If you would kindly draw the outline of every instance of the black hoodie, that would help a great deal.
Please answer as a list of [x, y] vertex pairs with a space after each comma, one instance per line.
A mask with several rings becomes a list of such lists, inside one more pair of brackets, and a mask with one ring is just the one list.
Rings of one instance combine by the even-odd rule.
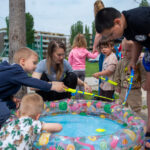
[[8, 99], [11, 95], [12, 96], [17, 93], [17, 92], [20, 88], [22, 85], [30, 87], [37, 88], [44, 91], [50, 91], [52, 85], [44, 81], [34, 78], [28, 76], [27, 74], [20, 65], [16, 64], [14, 64], [10, 65], [7, 61], [5, 61], [0, 64], [0, 99], [5, 100], [10, 100]]

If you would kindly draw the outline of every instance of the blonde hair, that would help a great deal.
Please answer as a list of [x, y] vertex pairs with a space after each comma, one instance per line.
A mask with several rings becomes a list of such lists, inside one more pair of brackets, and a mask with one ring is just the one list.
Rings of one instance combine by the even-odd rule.
[[96, 18], [96, 14], [99, 13], [97, 12], [104, 8], [104, 5], [102, 1], [101, 0], [97, 0], [96, 2], [95, 0], [94, 7], [94, 14]]
[[[47, 56], [46, 61], [47, 61], [47, 65], [48, 73], [51, 74], [51, 69], [52, 63], [53, 53], [57, 50], [55, 49], [62, 48], [64, 51], [65, 53], [66, 49], [66, 48], [64, 43], [60, 41], [51, 41], [48, 46]], [[64, 70], [63, 63], [59, 63], [61, 64], [56, 64], [56, 79], [59, 80], [60, 79], [62, 75]]]
[[41, 96], [35, 93], [29, 93], [31, 94], [26, 94], [22, 99], [21, 104], [19, 110], [20, 116], [28, 116], [32, 118], [34, 118], [37, 116], [35, 115], [41, 114], [44, 107], [44, 102]]
[[87, 48], [87, 43], [84, 35], [79, 33], [79, 34], [76, 35], [74, 39], [72, 48], [78, 47], [81, 48]]
[[34, 51], [26, 47], [22, 47], [24, 48], [21, 48], [15, 52], [14, 57], [13, 55], [13, 59], [14, 63], [15, 63], [19, 64], [20, 60], [20, 59], [25, 58], [23, 59], [27, 59], [32, 55], [34, 55], [38, 57], [38, 54]]

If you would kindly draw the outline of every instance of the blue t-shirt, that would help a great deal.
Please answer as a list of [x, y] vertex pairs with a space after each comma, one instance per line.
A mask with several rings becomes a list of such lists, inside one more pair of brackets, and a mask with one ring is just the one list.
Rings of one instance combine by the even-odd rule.
[[[56, 76], [56, 72], [52, 66], [50, 69], [51, 74], [48, 74], [48, 71], [46, 63], [46, 59], [43, 60], [41, 60], [37, 65], [37, 67], [35, 71], [35, 72], [42, 73], [40, 74], [45, 73], [50, 81], [57, 81]], [[64, 59], [63, 61], [63, 65], [64, 69], [63, 73], [60, 79], [61, 82], [63, 80], [66, 73], [73, 72], [72, 68], [68, 61]]]

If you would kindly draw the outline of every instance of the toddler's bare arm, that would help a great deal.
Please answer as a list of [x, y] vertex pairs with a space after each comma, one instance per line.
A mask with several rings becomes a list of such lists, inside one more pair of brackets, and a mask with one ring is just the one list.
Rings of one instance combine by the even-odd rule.
[[44, 130], [51, 133], [56, 132], [60, 132], [62, 129], [62, 125], [57, 123], [43, 123], [42, 126], [42, 130]]

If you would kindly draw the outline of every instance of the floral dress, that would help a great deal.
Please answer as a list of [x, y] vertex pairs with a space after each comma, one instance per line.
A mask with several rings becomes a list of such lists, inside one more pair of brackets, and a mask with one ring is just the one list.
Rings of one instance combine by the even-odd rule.
[[38, 120], [33, 120], [32, 118], [28, 117], [22, 117], [18, 119], [16, 119], [3, 126], [0, 131], [0, 150], [31, 150], [32, 148], [33, 143], [37, 135], [41, 133], [42, 125], [40, 121]]

